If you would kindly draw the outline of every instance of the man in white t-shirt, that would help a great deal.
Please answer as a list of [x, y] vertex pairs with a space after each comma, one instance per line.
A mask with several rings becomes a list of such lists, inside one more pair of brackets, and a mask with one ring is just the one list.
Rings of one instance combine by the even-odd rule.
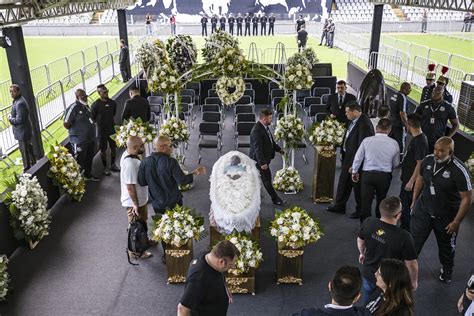
[[[127, 149], [123, 154], [120, 161], [121, 173], [120, 172], [121, 188], [121, 203], [127, 210], [128, 221], [130, 222], [134, 216], [146, 222], [148, 215], [147, 209], [148, 195], [148, 186], [140, 186], [138, 183], [138, 173], [141, 160], [139, 155], [144, 154], [144, 144], [141, 138], [134, 136], [130, 136], [127, 141]], [[151, 252], [145, 251], [139, 258], [148, 258], [152, 256]]]

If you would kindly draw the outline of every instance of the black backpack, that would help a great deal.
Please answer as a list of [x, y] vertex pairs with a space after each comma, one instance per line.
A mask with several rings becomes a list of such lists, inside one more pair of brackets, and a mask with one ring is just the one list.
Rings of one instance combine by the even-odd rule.
[[138, 219], [135, 216], [129, 224], [128, 231], [128, 246], [126, 250], [127, 254], [128, 262], [133, 265], [138, 265], [131, 262], [130, 259], [130, 251], [136, 254], [141, 255], [150, 248], [148, 236], [148, 230], [146, 222], [140, 219]]

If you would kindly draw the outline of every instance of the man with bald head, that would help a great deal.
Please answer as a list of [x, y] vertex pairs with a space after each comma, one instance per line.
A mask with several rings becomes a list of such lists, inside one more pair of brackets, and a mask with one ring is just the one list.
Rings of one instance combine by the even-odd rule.
[[414, 112], [422, 116], [422, 122], [421, 126], [423, 131], [428, 138], [429, 152], [433, 152], [435, 142], [441, 137], [446, 135], [447, 124], [448, 119], [452, 126], [447, 136], [451, 137], [455, 134], [459, 127], [459, 124], [455, 110], [451, 103], [444, 101], [443, 97], [444, 93], [444, 89], [440, 86], [436, 86], [432, 92], [431, 99], [421, 103]]
[[[127, 141], [127, 149], [123, 154], [120, 161], [121, 173], [120, 171], [121, 191], [121, 200], [122, 206], [126, 208], [127, 212], [128, 220], [130, 223], [134, 217], [140, 220], [147, 221], [148, 215], [147, 209], [148, 195], [148, 190], [147, 186], [141, 186], [138, 182], [138, 174], [141, 161], [141, 156], [144, 152], [144, 144], [141, 138], [136, 136], [130, 136]], [[137, 257], [143, 259], [148, 258], [152, 256], [151, 252], [145, 251], [141, 255], [133, 254]]]
[[85, 180], [99, 181], [100, 179], [93, 176], [92, 173], [92, 164], [95, 151], [95, 147], [96, 129], [88, 103], [88, 97], [86, 93], [83, 89], [77, 89], [75, 92], [76, 101], [65, 110], [64, 119], [64, 127], [69, 131], [69, 139], [72, 146], [73, 154], [84, 173]]
[[410, 229], [414, 240], [417, 253], [420, 253], [425, 242], [433, 230], [438, 244], [440, 262], [442, 266], [439, 277], [440, 281], [450, 283], [454, 264], [456, 240], [460, 225], [471, 205], [471, 192], [472, 188], [468, 170], [460, 160], [454, 156], [454, 141], [448, 137], [440, 137], [434, 145], [434, 154], [428, 156], [422, 161], [420, 170], [416, 180], [413, 195], [411, 225]]

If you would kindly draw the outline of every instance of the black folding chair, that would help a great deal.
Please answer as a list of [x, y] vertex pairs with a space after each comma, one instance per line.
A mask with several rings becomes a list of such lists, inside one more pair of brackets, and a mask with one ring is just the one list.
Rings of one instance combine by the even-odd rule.
[[208, 92], [208, 97], [218, 97], [217, 90], [213, 89], [209, 89]]
[[236, 130], [236, 138], [235, 149], [242, 148], [249, 148], [250, 146], [250, 136], [252, 129], [255, 124], [255, 122], [239, 122], [241, 123], [237, 123]]
[[252, 102], [252, 101], [251, 97], [247, 95], [243, 95], [236, 103], [236, 105], [244, 105], [251, 104]]
[[222, 147], [221, 142], [221, 129], [219, 123], [211, 122], [201, 122], [199, 126], [199, 132], [198, 155], [198, 165], [201, 161], [201, 149], [216, 148], [219, 156], [220, 156]]
[[318, 96], [320, 97], [325, 94], [331, 94], [331, 89], [327, 87], [315, 87], [312, 92], [312, 96], [318, 97]]

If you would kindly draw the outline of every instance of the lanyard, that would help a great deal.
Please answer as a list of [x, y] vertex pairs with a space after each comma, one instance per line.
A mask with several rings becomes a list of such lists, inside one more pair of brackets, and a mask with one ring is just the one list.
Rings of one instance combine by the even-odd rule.
[[444, 103], [440, 103], [433, 111], [433, 109], [431, 105], [429, 107], [432, 113], [432, 117], [434, 117], [434, 115], [442, 105]]
[[436, 165], [437, 165], [436, 161], [435, 161], [432, 174], [432, 179], [438, 174], [442, 171], [451, 163], [453, 159], [451, 158], [445, 165], [438, 170], [436, 172]]

